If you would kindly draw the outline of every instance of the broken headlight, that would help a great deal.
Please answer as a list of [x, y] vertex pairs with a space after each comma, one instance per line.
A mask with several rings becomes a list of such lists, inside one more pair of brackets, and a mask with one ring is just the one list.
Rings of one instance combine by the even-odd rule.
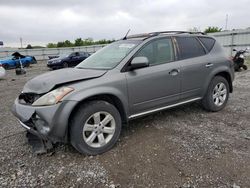
[[71, 88], [72, 87], [60, 87], [62, 88], [58, 88], [44, 95], [36, 100], [32, 105], [35, 106], [47, 106], [56, 104], [62, 100], [62, 98], [75, 89]]

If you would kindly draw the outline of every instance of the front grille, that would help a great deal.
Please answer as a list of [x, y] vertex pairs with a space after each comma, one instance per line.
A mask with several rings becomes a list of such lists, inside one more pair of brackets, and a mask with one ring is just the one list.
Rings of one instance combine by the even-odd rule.
[[19, 103], [24, 104], [30, 104], [30, 105], [37, 100], [40, 96], [40, 95], [33, 93], [21, 93], [19, 96]]

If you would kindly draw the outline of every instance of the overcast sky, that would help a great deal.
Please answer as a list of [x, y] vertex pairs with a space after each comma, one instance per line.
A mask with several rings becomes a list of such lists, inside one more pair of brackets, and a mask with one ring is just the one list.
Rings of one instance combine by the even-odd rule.
[[20, 46], [20, 37], [22, 37], [25, 47], [27, 44], [36, 45], [44, 45], [50, 42], [56, 42], [66, 40], [73, 40], [79, 37], [84, 38], [90, 37], [96, 40], [101, 39], [119, 39], [126, 33], [129, 28], [131, 29], [131, 34], [165, 30], [185, 30], [196, 27], [202, 30], [208, 26], [216, 26], [225, 28], [226, 13], [228, 16], [228, 29], [234, 29], [250, 27], [250, 21], [249, 0], [239, 0], [235, 1], [223, 0], [189, 0], [185, 1], [181, 0], [0, 0], [0, 40], [4, 41], [5, 46]]

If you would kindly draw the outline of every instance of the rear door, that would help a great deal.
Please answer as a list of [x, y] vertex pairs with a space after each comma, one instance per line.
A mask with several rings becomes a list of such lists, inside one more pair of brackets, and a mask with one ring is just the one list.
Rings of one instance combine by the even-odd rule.
[[180, 74], [181, 72], [181, 100], [184, 101], [190, 99], [196, 98], [197, 97], [201, 97], [202, 91], [202, 89], [207, 78], [208, 78], [210, 65], [210, 59], [205, 48], [203, 47], [201, 43], [196, 37], [192, 36], [179, 36], [175, 37], [175, 39], [176, 44], [177, 42], [178, 60], [181, 65]]
[[130, 110], [131, 108], [130, 114], [136, 114], [141, 113], [163, 107], [178, 102], [180, 97], [180, 77], [179, 73], [180, 65], [174, 61], [175, 57], [174, 55], [173, 44], [171, 38], [163, 38], [148, 42], [134, 57], [139, 57], [143, 56], [148, 58], [150, 66], [143, 68], [127, 72], [126, 74], [128, 89], [129, 100]]

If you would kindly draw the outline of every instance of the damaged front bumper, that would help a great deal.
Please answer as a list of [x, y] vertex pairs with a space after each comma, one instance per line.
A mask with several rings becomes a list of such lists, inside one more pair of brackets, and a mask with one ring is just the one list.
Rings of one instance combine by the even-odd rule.
[[78, 101], [63, 101], [57, 104], [49, 106], [37, 106], [27, 105], [19, 103], [18, 99], [16, 99], [14, 104], [12, 108], [12, 112], [18, 119], [20, 123], [27, 131], [45, 141], [50, 141], [51, 143], [62, 142], [68, 142], [68, 123], [69, 117], [73, 109], [76, 105]]

